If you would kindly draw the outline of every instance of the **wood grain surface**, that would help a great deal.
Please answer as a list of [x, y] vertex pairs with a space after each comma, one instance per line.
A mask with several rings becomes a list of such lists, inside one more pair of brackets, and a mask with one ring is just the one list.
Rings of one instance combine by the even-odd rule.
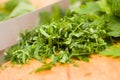
[[43, 71], [38, 73], [35, 73], [33, 72], [43, 64], [36, 60], [32, 60], [31, 59], [30, 64], [27, 64], [23, 65], [20, 69], [16, 64], [13, 68], [12, 65], [11, 66], [10, 62], [5, 63], [6, 67], [4, 70], [0, 69], [0, 80], [120, 80], [120, 59], [115, 59], [107, 57], [99, 56], [95, 55], [91, 57], [89, 62], [79, 61], [75, 61], [75, 64], [78, 66], [74, 66], [74, 64], [66, 64], [62, 65], [58, 64], [55, 66], [50, 70]]

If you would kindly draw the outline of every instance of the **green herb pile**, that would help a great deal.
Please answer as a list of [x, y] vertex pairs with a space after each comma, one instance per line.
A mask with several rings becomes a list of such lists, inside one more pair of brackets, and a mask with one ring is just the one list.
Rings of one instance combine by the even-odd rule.
[[36, 9], [26, 0], [9, 0], [9, 1], [5, 3], [5, 4], [0, 6], [0, 21], [2, 21], [12, 18], [16, 17], [21, 15], [32, 11]]
[[[120, 56], [120, 52], [119, 47], [117, 47], [113, 44], [119, 45], [120, 30], [119, 7], [120, 0], [115, 0], [119, 3], [114, 2], [114, 0], [99, 0], [95, 1], [93, 0], [81, 2], [81, 6], [71, 10], [66, 11], [66, 13], [63, 18], [63, 12], [60, 10], [55, 9], [53, 13], [55, 14], [53, 15], [52, 15], [48, 18], [46, 14], [41, 14], [42, 16], [41, 18], [42, 24], [37, 25], [36, 28], [30, 31], [25, 30], [27, 31], [26, 32], [21, 34], [20, 37], [20, 41], [15, 45], [8, 49], [4, 57], [14, 63], [21, 64], [28, 63], [30, 59], [34, 58], [42, 62], [46, 62], [46, 59], [50, 59], [52, 64], [55, 64], [56, 62], [65, 63], [70, 63], [73, 58], [76, 59], [85, 60], [87, 61], [88, 56], [89, 56], [96, 53], [96, 54], [107, 55], [115, 57], [119, 57]], [[110, 53], [109, 49], [113, 50]], [[55, 17], [56, 14], [59, 17]]]

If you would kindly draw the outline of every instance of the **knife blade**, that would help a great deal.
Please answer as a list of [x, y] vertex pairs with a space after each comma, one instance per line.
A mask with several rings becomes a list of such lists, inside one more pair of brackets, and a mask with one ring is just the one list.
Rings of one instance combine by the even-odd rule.
[[[68, 8], [68, 5], [69, 1], [67, 0], [56, 0], [56, 1], [54, 0], [54, 2], [49, 4], [50, 5], [45, 6], [45, 7], [38, 9], [34, 11], [18, 17], [8, 20], [4, 22], [0, 22], [0, 51], [1, 51], [17, 43], [17, 42], [19, 38], [19, 33], [20, 33], [27, 29], [31, 29], [38, 23], [39, 19], [39, 13], [43, 11], [50, 11], [52, 6], [55, 4], [57, 4], [62, 8]], [[45, 2], [47, 2], [46, 0]]]

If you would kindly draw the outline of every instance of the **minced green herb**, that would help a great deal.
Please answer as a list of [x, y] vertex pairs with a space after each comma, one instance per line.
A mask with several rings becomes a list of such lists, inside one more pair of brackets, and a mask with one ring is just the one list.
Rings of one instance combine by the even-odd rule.
[[44, 65], [43, 65], [39, 68], [35, 70], [35, 73], [40, 72], [46, 70], [50, 70], [53, 66], [53, 64], [49, 63]]
[[7, 68], [7, 65], [0, 65], [0, 67], [3, 71], [4, 70]]
[[80, 56], [87, 56], [93, 53], [96, 53], [102, 50], [104, 50], [107, 44], [104, 40], [104, 39], [106, 36], [106, 32], [104, 29], [105, 22], [100, 18], [93, 15], [81, 15], [77, 13], [73, 13], [69, 16], [66, 16], [60, 20], [58, 21], [53, 21], [48, 25], [39, 25], [34, 29], [31, 31], [26, 31], [26, 33], [21, 34], [21, 39], [19, 43], [8, 51], [6, 56], [10, 56], [10, 60], [13, 62], [20, 63], [26, 63], [29, 59], [34, 58], [35, 58], [41, 61], [44, 61], [45, 58], [52, 58], [52, 62], [57, 62], [66, 63], [70, 62], [71, 58], [75, 58], [79, 59]]
[[[96, 1], [92, 0], [92, 2], [90, 1], [84, 2], [80, 7], [73, 10], [68, 10], [67, 14], [63, 17], [59, 11], [60, 10], [55, 9], [56, 13], [53, 13], [59, 17], [55, 17], [54, 15], [47, 17], [46, 17], [48, 13], [42, 14], [43, 18], [41, 18], [42, 23], [42, 25], [40, 24], [34, 29], [30, 31], [26, 31], [20, 35], [20, 41], [15, 45], [8, 49], [5, 55], [6, 59], [10, 60], [13, 63], [21, 64], [28, 63], [30, 59], [34, 58], [42, 62], [46, 62], [46, 59], [50, 59], [52, 64], [55, 64], [56, 62], [63, 63], [71, 63], [73, 58], [74, 59], [88, 61], [88, 56], [89, 56], [95, 53], [99, 53], [103, 55], [118, 56], [120, 56], [120, 54], [118, 54], [119, 50], [115, 50], [120, 49], [115, 47], [111, 47], [112, 52], [110, 54], [109, 51], [105, 48], [112, 45], [116, 42], [116, 38], [120, 38], [119, 29], [119, 18], [116, 17], [113, 13], [111, 9], [110, 2], [106, 0], [98, 0]], [[46, 67], [42, 66], [44, 67], [40, 67], [37, 71], [39, 71], [47, 69], [51, 69], [51, 66]], [[102, 52], [102, 53], [99, 52], [103, 51]], [[114, 50], [116, 51], [115, 53]]]

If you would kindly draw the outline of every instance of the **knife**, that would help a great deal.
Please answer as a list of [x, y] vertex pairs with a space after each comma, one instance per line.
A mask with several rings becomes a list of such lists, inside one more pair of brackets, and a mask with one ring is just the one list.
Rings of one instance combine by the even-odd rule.
[[[19, 33], [20, 33], [27, 29], [31, 29], [38, 23], [39, 19], [39, 13], [43, 11], [50, 11], [52, 7], [54, 4], [58, 4], [61, 8], [68, 8], [68, 5], [69, 1], [67, 0], [52, 0], [50, 1], [54, 1], [54, 2], [47, 5], [34, 11], [18, 17], [8, 20], [4, 22], [0, 22], [0, 51], [1, 51], [15, 44], [16, 44], [19, 39]], [[47, 2], [46, 0], [45, 2]]]

